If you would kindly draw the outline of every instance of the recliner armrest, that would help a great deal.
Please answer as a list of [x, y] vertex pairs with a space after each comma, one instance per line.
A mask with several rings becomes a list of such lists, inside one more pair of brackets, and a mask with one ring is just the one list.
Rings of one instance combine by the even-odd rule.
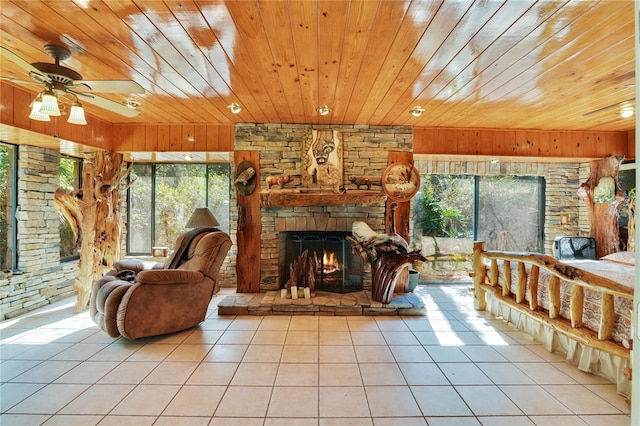
[[204, 276], [202, 272], [190, 270], [172, 269], [159, 269], [157, 270], [148, 270], [139, 272], [136, 277], [136, 282], [143, 284], [180, 284], [197, 282], [203, 280]]
[[[115, 273], [125, 270], [130, 270], [136, 273], [145, 270], [145, 265], [142, 261], [135, 259], [122, 259], [113, 263], [112, 268], [117, 272]], [[115, 275], [114, 273], [109, 275]]]

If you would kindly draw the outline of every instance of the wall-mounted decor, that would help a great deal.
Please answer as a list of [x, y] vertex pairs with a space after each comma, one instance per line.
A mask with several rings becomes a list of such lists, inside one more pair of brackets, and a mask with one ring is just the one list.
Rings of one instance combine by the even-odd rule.
[[303, 147], [302, 158], [302, 185], [304, 189], [329, 189], [335, 191], [339, 191], [343, 184], [343, 177], [342, 136], [340, 132], [336, 130], [310, 130], [304, 133], [302, 143]]
[[614, 200], [615, 196], [616, 188], [616, 183], [615, 179], [611, 176], [602, 176], [594, 190], [594, 203], [608, 203]]
[[420, 177], [417, 169], [412, 165], [401, 163], [395, 163], [388, 166], [382, 177], [382, 187], [387, 196], [393, 200], [399, 202], [409, 201], [418, 192], [420, 185]]
[[243, 196], [247, 196], [253, 193], [256, 187], [256, 169], [254, 165], [251, 161], [246, 160], [243, 161], [237, 166], [234, 183], [239, 194]]

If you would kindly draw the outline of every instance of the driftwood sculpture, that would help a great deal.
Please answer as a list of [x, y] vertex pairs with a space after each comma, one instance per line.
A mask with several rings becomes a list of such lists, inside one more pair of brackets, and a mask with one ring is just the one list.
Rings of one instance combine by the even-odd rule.
[[305, 250], [299, 257], [290, 264], [290, 277], [287, 283], [287, 290], [291, 291], [291, 287], [294, 286], [298, 288], [309, 288], [310, 295], [313, 297], [315, 290], [315, 279], [320, 263], [316, 253], [314, 251], [313, 256], [308, 256], [308, 250]]
[[426, 260], [419, 251], [411, 252], [408, 243], [402, 236], [393, 233], [385, 234], [376, 233], [366, 223], [357, 221], [353, 223], [352, 230], [353, 237], [346, 238], [353, 243], [352, 248], [353, 253], [359, 256], [365, 261], [371, 263], [372, 275], [372, 300], [387, 304], [391, 302], [398, 279], [403, 269], [416, 262]]
[[596, 252], [598, 258], [620, 251], [620, 241], [618, 223], [619, 213], [625, 201], [624, 191], [620, 188], [618, 180], [619, 167], [623, 159], [623, 156], [610, 156], [594, 161], [590, 165], [591, 171], [588, 180], [582, 184], [578, 190], [578, 194], [584, 201], [589, 212], [590, 226], [590, 236], [596, 240]]
[[634, 195], [629, 202], [628, 209], [628, 232], [627, 251], [635, 251], [635, 244], [636, 228], [635, 224], [636, 222], [635, 217], [635, 213], [636, 199]]
[[55, 206], [70, 224], [76, 238], [76, 246], [80, 250], [79, 275], [75, 280], [73, 286], [77, 293], [77, 301], [73, 311], [77, 313], [83, 311], [88, 305], [93, 283], [102, 276], [121, 255], [122, 227], [120, 213], [121, 190], [120, 183], [130, 174], [130, 168], [123, 169], [123, 155], [118, 153], [102, 151], [93, 154], [83, 162], [83, 182], [82, 189], [75, 191], [58, 189], [55, 194]]

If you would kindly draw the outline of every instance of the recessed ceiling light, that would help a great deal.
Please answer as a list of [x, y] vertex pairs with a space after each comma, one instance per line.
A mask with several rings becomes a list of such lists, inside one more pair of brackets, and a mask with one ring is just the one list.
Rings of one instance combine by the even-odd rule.
[[628, 118], [634, 115], [634, 111], [633, 107], [629, 106], [624, 106], [620, 111], [620, 116], [623, 118]]
[[425, 110], [423, 107], [419, 106], [415, 106], [414, 108], [409, 111], [412, 115], [416, 117], [420, 117], [425, 111]]
[[238, 104], [237, 103], [233, 103], [227, 106], [233, 114], [237, 114], [242, 111], [242, 107]]
[[324, 116], [330, 113], [330, 111], [331, 111], [329, 107], [325, 105], [326, 106], [321, 106], [317, 108], [317, 111], [320, 115]]

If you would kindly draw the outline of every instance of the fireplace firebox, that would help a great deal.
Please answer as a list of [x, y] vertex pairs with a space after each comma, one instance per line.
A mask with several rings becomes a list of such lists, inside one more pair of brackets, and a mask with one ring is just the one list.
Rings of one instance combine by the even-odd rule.
[[309, 257], [316, 255], [319, 261], [319, 266], [315, 274], [316, 290], [344, 293], [362, 290], [363, 260], [351, 252], [351, 244], [345, 237], [351, 236], [351, 232], [335, 231], [288, 231], [280, 233], [280, 288], [285, 288], [290, 275], [289, 267], [306, 249]]

